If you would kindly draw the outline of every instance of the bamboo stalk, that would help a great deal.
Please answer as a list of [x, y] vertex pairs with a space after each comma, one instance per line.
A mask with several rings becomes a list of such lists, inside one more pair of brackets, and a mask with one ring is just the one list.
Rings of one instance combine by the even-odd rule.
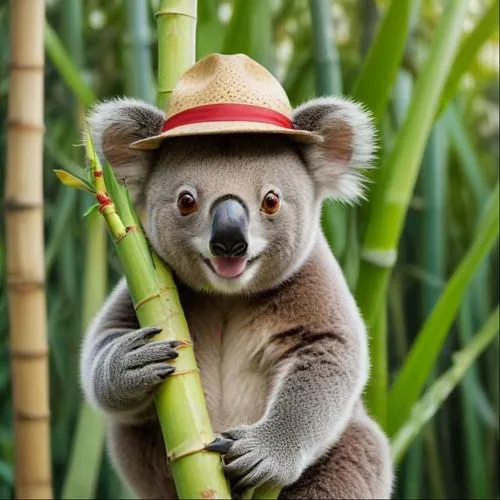
[[434, 415], [444, 401], [462, 379], [469, 368], [498, 334], [499, 328], [499, 310], [497, 306], [481, 329], [474, 336], [470, 343], [458, 352], [454, 353], [452, 366], [434, 382], [419, 401], [412, 406], [411, 416], [392, 438], [391, 449], [393, 459], [397, 464], [401, 459], [412, 441], [419, 433], [423, 427]]
[[[141, 303], [141, 297], [151, 296], [154, 291], [153, 283], [148, 284], [150, 289], [134, 297], [133, 289], [142, 287], [144, 283], [134, 283], [134, 276], [125, 275], [135, 304], [140, 303], [136, 310], [139, 321], [142, 326], [158, 323], [159, 318], [165, 318], [160, 324], [165, 335], [169, 332], [185, 343], [176, 361], [176, 375], [161, 385], [155, 397], [156, 405], [170, 462], [170, 467], [179, 498], [230, 498], [229, 488], [223, 473], [220, 455], [202, 450], [204, 446], [214, 439], [190, 336], [171, 271], [153, 252], [152, 263], [157, 272], [157, 286], [163, 291], [159, 297]], [[156, 14], [158, 38], [158, 87], [157, 104], [166, 110], [174, 87], [180, 76], [195, 62], [197, 0], [161, 0]], [[117, 245], [121, 261], [126, 262], [127, 256]]]
[[47, 354], [43, 219], [43, 84], [44, 50], [43, 38], [45, 13], [43, 0], [17, 0], [10, 3], [11, 13], [11, 69], [8, 111], [5, 211], [7, 243], [7, 285], [9, 308], [15, 439], [15, 479], [16, 497], [21, 499], [52, 498], [50, 444], [48, 378], [48, 358]]
[[[316, 90], [318, 96], [331, 95], [342, 96], [342, 76], [339, 56], [334, 37], [334, 26], [331, 11], [332, 6], [330, 0], [309, 0], [309, 8], [311, 17], [314, 53]], [[355, 211], [344, 205], [328, 200], [323, 203], [322, 212], [322, 227], [332, 251], [342, 265], [345, 258], [358, 261], [357, 248], [349, 248], [348, 242], [357, 243], [357, 238], [348, 239], [349, 230], [356, 231], [356, 223], [355, 214], [351, 217], [350, 210]], [[346, 278], [351, 287], [355, 281], [351, 272]], [[349, 270], [357, 271], [354, 266], [343, 266], [344, 274]], [[348, 231], [348, 221], [353, 224]]]
[[158, 86], [157, 103], [159, 107], [166, 110], [174, 87], [181, 75], [195, 62], [196, 52], [196, 32], [197, 0], [160, 0], [159, 9], [156, 14], [158, 39]]
[[[160, 386], [155, 397], [158, 414], [167, 450], [170, 468], [179, 498], [230, 498], [229, 488], [225, 479], [219, 454], [204, 449], [215, 437], [211, 428], [193, 348], [171, 271], [165, 265], [148, 246], [146, 239], [125, 189], [116, 182], [108, 164], [103, 171], [89, 138], [88, 145], [89, 162], [94, 183], [90, 188], [94, 191], [120, 259], [139, 322], [142, 327], [155, 325], [163, 330], [156, 338], [163, 339], [174, 337], [182, 342], [176, 362], [176, 373]], [[88, 189], [84, 182], [80, 181], [80, 187]], [[69, 178], [59, 173], [60, 179]], [[74, 184], [75, 177], [70, 182]]]
[[362, 260], [356, 296], [369, 328], [373, 326], [387, 288], [389, 277], [396, 260], [397, 247], [425, 145], [439, 101], [440, 92], [444, 85], [453, 55], [457, 49], [459, 36], [468, 3], [463, 0], [448, 0], [429, 53], [429, 58], [416, 84], [408, 115], [399, 133], [392, 151], [384, 163], [384, 180], [376, 185], [372, 207], [363, 241]]
[[126, 4], [127, 24], [127, 32], [125, 44], [128, 48], [127, 53], [127, 69], [128, 76], [127, 83], [129, 87], [128, 94], [135, 96], [149, 102], [154, 102], [154, 89], [153, 74], [151, 64], [150, 46], [151, 38], [148, 20], [148, 12], [149, 8], [146, 0], [127, 0]]
[[[427, 317], [432, 311], [440, 296], [445, 280], [445, 223], [446, 190], [448, 154], [447, 138], [442, 121], [438, 121], [434, 126], [428, 141], [422, 165], [421, 176], [421, 188], [425, 206], [421, 230], [422, 252], [422, 258], [427, 273], [435, 280], [424, 283], [422, 292], [423, 310], [423, 317]], [[425, 446], [428, 466], [430, 494], [433, 498], [444, 498], [442, 466], [437, 449], [438, 434], [434, 420], [424, 429], [421, 444]], [[420, 497], [421, 481], [416, 480], [414, 489], [412, 498]], [[435, 370], [430, 381], [432, 382], [435, 375]], [[417, 479], [421, 475], [418, 469]]]

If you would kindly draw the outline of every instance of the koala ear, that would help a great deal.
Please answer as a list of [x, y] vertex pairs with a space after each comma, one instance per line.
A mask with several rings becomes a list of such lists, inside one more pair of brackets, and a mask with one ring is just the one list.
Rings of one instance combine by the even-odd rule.
[[294, 111], [293, 120], [294, 126], [298, 129], [312, 131], [320, 134], [323, 138], [323, 142], [319, 144], [309, 145], [304, 148], [305, 156], [308, 168], [318, 189], [321, 198], [331, 197], [346, 202], [354, 202], [363, 198], [364, 182], [361, 169], [370, 168], [375, 149], [375, 129], [370, 115], [362, 109], [360, 105], [345, 99], [332, 97], [314, 99], [300, 106]]
[[133, 142], [147, 137], [159, 134], [163, 125], [164, 115], [161, 110], [145, 102], [136, 99], [124, 98], [118, 98], [103, 102], [95, 106], [87, 118], [97, 153], [101, 160], [107, 160], [113, 169], [118, 180], [126, 182], [131, 192], [132, 198], [135, 199], [148, 172], [153, 152], [130, 149], [129, 145]]

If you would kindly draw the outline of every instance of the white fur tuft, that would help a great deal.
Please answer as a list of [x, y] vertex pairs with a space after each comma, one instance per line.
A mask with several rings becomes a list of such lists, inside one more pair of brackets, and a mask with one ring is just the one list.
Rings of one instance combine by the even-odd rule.
[[333, 97], [321, 97], [303, 104], [295, 110], [294, 115], [298, 117], [302, 114], [307, 114], [307, 125], [314, 128], [325, 137], [331, 134], [335, 134], [339, 127], [347, 125], [350, 129], [352, 134], [352, 156], [348, 165], [341, 161], [332, 160], [331, 155], [327, 148], [327, 141], [318, 145], [311, 145], [305, 149], [306, 157], [322, 198], [329, 197], [347, 203], [355, 203], [365, 198], [364, 194], [367, 180], [363, 175], [363, 170], [371, 168], [377, 147], [376, 140], [376, 131], [371, 113], [360, 104], [348, 99]]

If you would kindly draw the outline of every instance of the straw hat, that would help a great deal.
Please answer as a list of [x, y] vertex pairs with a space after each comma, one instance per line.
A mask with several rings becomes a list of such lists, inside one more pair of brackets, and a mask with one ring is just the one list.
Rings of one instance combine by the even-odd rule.
[[312, 132], [295, 129], [291, 121], [292, 110], [286, 93], [276, 78], [262, 66], [243, 54], [231, 55], [211, 54], [200, 60], [184, 73], [173, 90], [161, 134], [134, 142], [130, 146], [135, 149], [157, 149], [162, 141], [170, 137], [198, 135], [240, 133], [265, 133], [286, 135], [297, 141], [309, 143], [321, 142], [323, 137]]

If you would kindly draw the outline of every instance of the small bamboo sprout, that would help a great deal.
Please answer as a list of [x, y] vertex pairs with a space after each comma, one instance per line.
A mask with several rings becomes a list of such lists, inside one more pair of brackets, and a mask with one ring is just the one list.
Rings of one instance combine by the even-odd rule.
[[46, 317], [43, 221], [43, 84], [44, 50], [43, 36], [44, 22], [44, 0], [17, 0], [10, 3], [11, 13], [11, 58], [12, 62], [8, 108], [8, 125], [5, 202], [7, 271], [7, 285], [9, 308], [15, 438], [15, 481], [16, 497], [21, 499], [52, 498], [51, 475]]
[[203, 450], [215, 437], [211, 427], [192, 344], [175, 285], [171, 272], [149, 246], [125, 187], [117, 183], [110, 166], [106, 163], [102, 168], [96, 155], [89, 135], [87, 150], [89, 173], [88, 177], [76, 172], [55, 171], [64, 184], [92, 192], [99, 203], [91, 208], [98, 209], [104, 217], [121, 263], [139, 322], [142, 327], [155, 325], [163, 330], [155, 339], [175, 338], [183, 343], [179, 348], [179, 356], [175, 361], [176, 371], [158, 390], [155, 400], [169, 459], [170, 468], [179, 498], [230, 498], [230, 493], [223, 471], [219, 454]]

